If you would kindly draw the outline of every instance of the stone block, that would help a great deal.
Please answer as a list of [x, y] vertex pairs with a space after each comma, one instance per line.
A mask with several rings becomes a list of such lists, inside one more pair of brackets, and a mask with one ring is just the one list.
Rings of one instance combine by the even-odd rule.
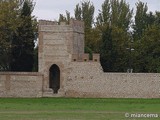
[[93, 61], [95, 62], [99, 62], [100, 60], [100, 54], [93, 54]]

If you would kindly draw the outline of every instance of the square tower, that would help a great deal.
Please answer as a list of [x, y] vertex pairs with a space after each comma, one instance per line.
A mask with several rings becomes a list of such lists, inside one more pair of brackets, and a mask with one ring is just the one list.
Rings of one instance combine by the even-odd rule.
[[71, 20], [69, 25], [67, 25], [63, 22], [60, 23], [60, 26], [57, 22], [41, 20], [39, 22], [39, 72], [44, 72], [44, 69], [47, 62], [51, 62], [56, 61], [64, 63], [65, 62], [70, 62], [72, 59], [72, 55], [80, 55], [84, 54], [84, 23], [81, 21]]
[[50, 73], [50, 68], [54, 65], [56, 65], [61, 73], [60, 74], [60, 82], [62, 90], [63, 88], [63, 82], [67, 73], [68, 65], [71, 62], [74, 55], [81, 56], [84, 54], [84, 23], [81, 21], [71, 20], [69, 25], [62, 22], [59, 25], [57, 22], [51, 21], [40, 20], [39, 23], [39, 45], [38, 43], [39, 50], [38, 54], [39, 66], [39, 72], [44, 74], [44, 90], [48, 88], [49, 88], [49, 82], [50, 76], [49, 71]]

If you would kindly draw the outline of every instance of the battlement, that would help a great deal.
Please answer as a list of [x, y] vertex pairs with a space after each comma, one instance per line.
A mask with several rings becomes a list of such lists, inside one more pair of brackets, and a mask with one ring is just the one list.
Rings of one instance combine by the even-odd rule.
[[58, 25], [58, 22], [54, 21], [44, 20], [39, 20], [39, 25]]
[[99, 62], [100, 60], [100, 54], [93, 54], [92, 56], [94, 57], [92, 58], [94, 62]]
[[100, 60], [100, 55], [98, 54], [93, 54], [92, 56], [92, 60], [89, 60], [89, 54], [87, 53], [83, 54], [73, 54], [72, 57], [72, 61], [75, 62], [99, 62]]
[[39, 31], [44, 31], [48, 32], [46, 31], [50, 31], [57, 32], [55, 31], [60, 32], [69, 32], [71, 31], [84, 34], [84, 23], [83, 21], [79, 21], [77, 20], [71, 19], [69, 24], [66, 24], [66, 22], [60, 22], [60, 24], [56, 21], [40, 20], [39, 21]]
[[[82, 21], [71, 19], [69, 24], [70, 26], [74, 26], [84, 28], [84, 22]], [[59, 25], [57, 21], [43, 20], [39, 20], [39, 25]], [[66, 22], [60, 22], [60, 25], [66, 25]]]

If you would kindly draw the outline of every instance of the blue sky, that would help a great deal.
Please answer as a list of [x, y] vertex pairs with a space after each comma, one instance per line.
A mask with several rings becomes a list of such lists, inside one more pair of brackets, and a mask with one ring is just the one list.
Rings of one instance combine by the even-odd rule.
[[[59, 14], [65, 14], [65, 12], [66, 10], [70, 12], [72, 17], [74, 15], [73, 12], [74, 14], [74, 9], [77, 3], [81, 3], [79, 2], [83, 0], [34, 0], [36, 3], [35, 10], [34, 8], [33, 14], [39, 19], [53, 20], [57, 20], [59, 16]], [[157, 10], [158, 11], [160, 11], [160, 0], [141, 0], [142, 2], [147, 3], [149, 10], [149, 11], [153, 11], [153, 12]], [[101, 9], [101, 6], [104, 1], [105, 0], [89, 0], [92, 1], [95, 7], [95, 14], [97, 14], [99, 9]], [[126, 2], [130, 4], [131, 8], [135, 7], [135, 3], [139, 0], [126, 0]]]

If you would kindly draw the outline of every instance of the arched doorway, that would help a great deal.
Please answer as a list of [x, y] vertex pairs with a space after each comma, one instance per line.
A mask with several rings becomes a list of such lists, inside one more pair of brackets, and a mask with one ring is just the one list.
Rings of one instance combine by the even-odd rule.
[[51, 66], [49, 72], [49, 86], [52, 90], [53, 88], [53, 93], [56, 94], [57, 94], [59, 89], [60, 89], [60, 70], [58, 66], [54, 64], [54, 65]]

